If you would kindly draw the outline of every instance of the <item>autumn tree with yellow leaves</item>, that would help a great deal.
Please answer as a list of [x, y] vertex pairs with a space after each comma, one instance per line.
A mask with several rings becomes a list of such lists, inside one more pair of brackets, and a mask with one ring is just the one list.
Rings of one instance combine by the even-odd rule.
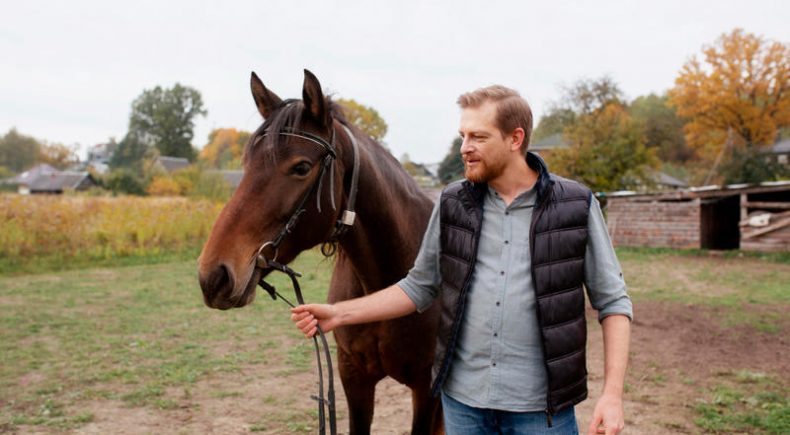
[[352, 99], [344, 99], [340, 98], [335, 101], [342, 107], [346, 119], [365, 133], [378, 142], [383, 143], [383, 139], [387, 132], [388, 128], [387, 124], [375, 109], [371, 107], [363, 105]]
[[[678, 115], [688, 120], [684, 130], [687, 142], [710, 169], [711, 173], [716, 173], [717, 167], [733, 167], [731, 160], [755, 155], [774, 143], [781, 128], [790, 126], [790, 45], [766, 39], [736, 28], [731, 33], [721, 35], [714, 45], [703, 47], [702, 60], [694, 56], [685, 64], [675, 82], [675, 87], [669, 91], [670, 103], [676, 107]], [[726, 178], [726, 174], [721, 174], [712, 180]], [[745, 177], [742, 173], [734, 178]]]
[[200, 157], [212, 167], [226, 169], [237, 169], [241, 168], [241, 159], [246, 144], [250, 137], [250, 133], [232, 128], [219, 128], [211, 131], [208, 142], [203, 148], [200, 153]]

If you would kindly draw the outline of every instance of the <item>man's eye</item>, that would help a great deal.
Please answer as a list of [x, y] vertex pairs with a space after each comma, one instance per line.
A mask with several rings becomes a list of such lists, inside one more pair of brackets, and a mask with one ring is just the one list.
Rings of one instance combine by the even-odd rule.
[[311, 166], [309, 162], [300, 162], [292, 167], [291, 169], [291, 173], [298, 176], [306, 176], [309, 172], [311, 168]]

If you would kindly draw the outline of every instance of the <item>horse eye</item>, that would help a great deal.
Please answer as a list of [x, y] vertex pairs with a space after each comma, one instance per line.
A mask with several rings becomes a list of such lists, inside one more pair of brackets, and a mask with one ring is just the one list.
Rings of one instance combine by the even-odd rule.
[[304, 161], [299, 163], [298, 163], [292, 167], [290, 172], [298, 176], [306, 176], [309, 172], [311, 168], [311, 166], [309, 162]]

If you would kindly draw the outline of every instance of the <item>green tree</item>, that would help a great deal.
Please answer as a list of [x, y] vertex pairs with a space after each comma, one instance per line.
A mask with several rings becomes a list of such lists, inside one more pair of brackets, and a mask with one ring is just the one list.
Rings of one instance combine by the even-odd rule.
[[462, 140], [460, 137], [456, 137], [452, 142], [450, 149], [440, 164], [438, 171], [438, 176], [441, 182], [446, 184], [455, 180], [462, 178], [464, 174], [464, 166], [460, 151]]
[[110, 168], [128, 168], [138, 175], [142, 175], [143, 169], [143, 160], [146, 154], [149, 150], [149, 146], [142, 141], [137, 133], [129, 131], [117, 146], [116, 150], [113, 154], [109, 164]]
[[[191, 144], [194, 134], [194, 119], [200, 115], [206, 116], [207, 112], [204, 108], [201, 95], [196, 89], [176, 83], [172, 88], [167, 89], [160, 86], [146, 90], [132, 103], [132, 111], [130, 116], [127, 136], [124, 141], [129, 140], [128, 145], [148, 147], [155, 147], [163, 156], [184, 157], [193, 161], [197, 154]], [[139, 155], [139, 151], [130, 154]]]
[[533, 143], [556, 134], [562, 134], [566, 128], [575, 122], [576, 114], [571, 108], [555, 106], [551, 108], [548, 114], [542, 116], [537, 126], [533, 131], [530, 143]]
[[32, 137], [21, 134], [14, 128], [11, 128], [5, 135], [0, 138], [0, 166], [14, 173], [18, 173], [28, 169], [36, 163], [38, 159], [41, 147], [41, 143]]
[[145, 195], [145, 185], [139, 176], [132, 170], [128, 168], [120, 168], [112, 171], [106, 176], [102, 186], [116, 194]]
[[79, 161], [76, 150], [78, 146], [68, 146], [61, 144], [41, 144], [39, 149], [38, 162], [45, 163], [62, 170], [65, 169]]
[[346, 119], [375, 140], [382, 143], [388, 129], [387, 124], [375, 109], [371, 107], [363, 105], [352, 99], [341, 99], [335, 100], [343, 109]]
[[605, 76], [597, 79], [583, 79], [579, 80], [572, 85], [564, 88], [564, 95], [558, 108], [571, 111], [577, 115], [588, 115], [599, 111], [612, 103], [624, 106], [624, 94], [617, 84], [611, 77]]
[[564, 140], [570, 144], [568, 148], [555, 150], [546, 157], [550, 168], [559, 174], [582, 182], [595, 191], [609, 191], [635, 188], [639, 186], [648, 186], [652, 183], [650, 174], [658, 163], [654, 151], [647, 148], [644, 134], [640, 124], [630, 116], [624, 103], [623, 93], [612, 79], [605, 77], [595, 80], [582, 80], [567, 89], [563, 99], [563, 108], [574, 112], [574, 121], [564, 129]]
[[727, 184], [742, 183], [759, 183], [765, 181], [778, 181], [790, 177], [790, 169], [785, 165], [778, 163], [774, 160], [766, 157], [766, 154], [760, 150], [755, 148], [735, 147], [731, 152], [732, 154], [721, 167], [720, 173], [723, 177], [723, 183]]
[[641, 96], [632, 101], [628, 110], [633, 119], [640, 124], [645, 134], [646, 146], [657, 150], [657, 156], [664, 162], [685, 162], [692, 158], [694, 154], [693, 150], [687, 146], [683, 132], [684, 122], [677, 114], [674, 108], [668, 104], [668, 99], [667, 95], [659, 96], [652, 93], [646, 96]]

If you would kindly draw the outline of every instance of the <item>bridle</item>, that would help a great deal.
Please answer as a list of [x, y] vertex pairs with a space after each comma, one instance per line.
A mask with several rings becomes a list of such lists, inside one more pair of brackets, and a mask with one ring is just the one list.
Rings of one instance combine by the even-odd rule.
[[[272, 133], [264, 132], [263, 136], [274, 134], [306, 140], [322, 147], [325, 152], [322, 158], [316, 180], [302, 197], [286, 223], [274, 239], [263, 243], [257, 250], [255, 261], [255, 270], [263, 277], [263, 270], [275, 270], [287, 274], [291, 280], [298, 304], [305, 303], [298, 280], [302, 276], [284, 264], [277, 262], [278, 248], [286, 236], [292, 232], [302, 214], [306, 211], [307, 200], [312, 193], [316, 193], [316, 206], [319, 213], [321, 212], [321, 203], [324, 174], [329, 173], [329, 182], [330, 202], [333, 210], [336, 210], [334, 192], [334, 175], [335, 167], [333, 163], [337, 156], [335, 144], [336, 132], [333, 126], [330, 143], [320, 136], [303, 130], [288, 128]], [[328, 411], [328, 417], [331, 435], [337, 434], [334, 384], [332, 362], [326, 337], [319, 325], [316, 333], [320, 337], [327, 368], [328, 384], [327, 395], [325, 399], [322, 362], [317, 336], [313, 336], [319, 377], [319, 394], [311, 397], [318, 402], [319, 434], [326, 435], [326, 421], [325, 406]], [[354, 208], [358, 188], [359, 166], [359, 153], [357, 141], [349, 128], [340, 124], [352, 143], [353, 157], [352, 179], [346, 208], [338, 219], [328, 240], [321, 245], [321, 253], [328, 257], [335, 253], [339, 237], [346, 233], [354, 224], [356, 216]], [[291, 307], [295, 306], [280, 294], [275, 288], [261, 277], [258, 283], [275, 300], [279, 298]], [[264, 251], [269, 247], [273, 253], [272, 258], [267, 258]]]

